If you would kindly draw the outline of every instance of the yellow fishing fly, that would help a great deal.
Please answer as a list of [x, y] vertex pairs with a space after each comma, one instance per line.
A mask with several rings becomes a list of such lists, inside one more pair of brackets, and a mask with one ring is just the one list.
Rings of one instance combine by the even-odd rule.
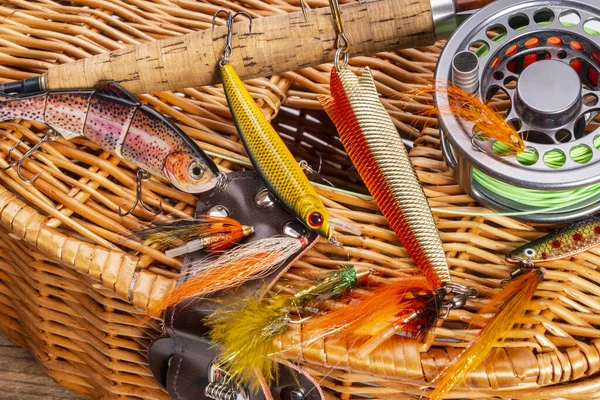
[[310, 228], [329, 239], [333, 233], [333, 228], [330, 223], [328, 212], [300, 166], [282, 140], [255, 103], [234, 69], [226, 63], [221, 63], [220, 69], [224, 90], [236, 127], [252, 163], [255, 169], [275, 196]]

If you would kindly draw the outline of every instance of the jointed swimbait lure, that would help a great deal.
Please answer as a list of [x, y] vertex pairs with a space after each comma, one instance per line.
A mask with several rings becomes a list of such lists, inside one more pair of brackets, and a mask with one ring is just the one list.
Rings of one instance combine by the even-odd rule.
[[579, 221], [542, 237], [512, 251], [506, 257], [506, 261], [523, 264], [532, 264], [568, 257], [587, 250], [600, 244], [600, 217], [595, 217], [585, 220]]
[[178, 127], [150, 108], [140, 103], [138, 99], [117, 84], [113, 82], [101, 90], [54, 91], [22, 96], [13, 96], [1, 95], [0, 100], [0, 121], [18, 118], [43, 122], [67, 139], [83, 135], [106, 150], [132, 163], [144, 171], [165, 179], [181, 190], [190, 193], [198, 193], [210, 189], [216, 185], [219, 172], [213, 161]]

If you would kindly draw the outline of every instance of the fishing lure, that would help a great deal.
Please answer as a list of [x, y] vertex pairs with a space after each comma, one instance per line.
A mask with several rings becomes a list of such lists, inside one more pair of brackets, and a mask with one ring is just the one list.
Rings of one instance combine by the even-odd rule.
[[146, 245], [155, 247], [159, 249], [163, 249], [169, 246], [180, 246], [164, 252], [170, 257], [175, 257], [202, 249], [209, 251], [216, 251], [225, 250], [254, 232], [253, 227], [242, 225], [233, 218], [204, 215], [194, 219], [181, 219], [163, 222], [155, 222], [145, 225], [141, 228], [130, 233], [129, 238], [133, 238], [143, 241]]
[[542, 262], [560, 259], [577, 254], [600, 244], [600, 217], [594, 217], [586, 220], [579, 221], [544, 236], [512, 251], [506, 257], [506, 262], [519, 264], [519, 268], [512, 273], [508, 283], [502, 292], [490, 300], [487, 306], [477, 314], [471, 326], [484, 326], [479, 333], [468, 345], [435, 379], [436, 388], [430, 398], [435, 399], [440, 399], [460, 383], [468, 373], [472, 371], [485, 357], [492, 347], [508, 333], [514, 324], [524, 315], [530, 304], [536, 289], [543, 280], [545, 272], [544, 268], [535, 268], [535, 264]]
[[478, 333], [469, 343], [465, 349], [430, 382], [435, 386], [434, 391], [428, 395], [428, 400], [441, 400], [461, 382], [472, 371], [481, 363], [499, 341], [503, 340], [515, 324], [523, 317], [530, 306], [534, 294], [539, 284], [543, 281], [545, 270], [541, 269], [525, 269], [512, 274], [512, 278], [500, 293], [490, 300], [487, 304], [475, 317], [469, 325], [469, 329], [476, 329], [483, 326]]
[[[471, 341], [464, 351], [447, 366], [433, 382], [437, 384], [431, 398], [440, 399], [460, 383], [464, 377], [476, 367], [485, 357], [493, 345], [499, 341], [525, 313], [537, 288], [543, 279], [545, 271], [543, 268], [535, 268], [536, 263], [560, 259], [577, 254], [600, 244], [600, 217], [594, 217], [586, 220], [579, 221], [544, 236], [512, 251], [506, 255], [506, 262], [519, 264], [519, 268], [511, 274], [510, 282], [495, 298], [491, 299], [486, 308], [478, 313], [471, 325], [476, 326], [482, 326], [479, 321], [484, 321], [484, 327], [478, 335]], [[490, 320], [488, 315], [494, 315]]]
[[481, 362], [489, 350], [488, 346], [492, 346], [508, 332], [514, 324], [526, 311], [535, 291], [542, 280], [544, 275], [544, 268], [535, 269], [535, 264], [541, 262], [555, 260], [575, 255], [600, 244], [600, 217], [595, 217], [585, 220], [579, 221], [544, 236], [512, 251], [506, 255], [506, 262], [519, 264], [519, 268], [511, 274], [513, 278], [509, 284], [497, 297], [490, 300], [487, 310], [482, 310], [471, 325], [477, 326], [483, 315], [495, 315], [487, 323], [477, 337], [473, 339], [465, 349], [435, 380], [437, 387], [433, 393], [436, 399], [440, 399], [451, 390], [471, 371]]
[[103, 90], [52, 91], [29, 95], [20, 95], [14, 96], [4, 95], [0, 96], [0, 121], [21, 118], [45, 123], [65, 138], [69, 139], [80, 136], [84, 136], [108, 151], [132, 163], [147, 173], [163, 178], [181, 190], [190, 193], [199, 193], [210, 189], [218, 183], [219, 170], [212, 160], [177, 126], [149, 107], [141, 104], [138, 99], [116, 83], [111, 81]]
[[[363, 293], [353, 294], [348, 305], [334, 309], [321, 316], [311, 319], [306, 325], [305, 331], [312, 337], [319, 337], [335, 334], [346, 337], [348, 343], [361, 343], [357, 355], [364, 358], [380, 344], [395, 334], [403, 331], [409, 333], [418, 339], [422, 339], [427, 330], [434, 325], [438, 310], [441, 306], [446, 291], [438, 291], [424, 276], [402, 279], [393, 283], [385, 284]], [[370, 336], [368, 340], [362, 339]]]
[[477, 95], [465, 91], [450, 83], [434, 85], [428, 85], [420, 88], [414, 89], [409, 92], [412, 96], [429, 95], [434, 95], [439, 96], [441, 86], [443, 89], [442, 93], [446, 94], [448, 98], [448, 107], [433, 107], [422, 113], [429, 115], [453, 115], [460, 120], [469, 123], [473, 124], [474, 139], [494, 139], [504, 144], [502, 151], [506, 154], [521, 152], [525, 151], [525, 144], [521, 135], [515, 130], [514, 126], [507, 122], [503, 116], [491, 107], [483, 103]]
[[340, 70], [332, 69], [330, 80], [331, 96], [322, 95], [318, 97], [323, 107], [336, 126], [341, 139], [347, 152], [376, 202], [392, 228], [417, 265], [436, 288], [450, 282], [450, 274], [442, 244], [430, 207], [402, 141], [390, 117], [381, 103], [369, 68], [365, 67], [359, 79], [348, 67]]
[[204, 260], [194, 261], [186, 274], [190, 279], [172, 289], [162, 299], [151, 306], [149, 312], [149, 316], [156, 316], [168, 308], [188, 299], [202, 297], [214, 292], [239, 286], [251, 279], [259, 279], [268, 275], [280, 266], [289, 258], [308, 245], [306, 238], [273, 237], [254, 241], [250, 243], [241, 245], [225, 253], [208, 263]]
[[[334, 231], [328, 212], [300, 166], [282, 140], [253, 100], [235, 71], [228, 63], [231, 52], [231, 39], [233, 18], [237, 15], [244, 15], [251, 19], [247, 14], [241, 12], [234, 15], [221, 9], [214, 17], [223, 11], [227, 16], [227, 22], [229, 29], [228, 39], [219, 68], [224, 90], [230, 110], [238, 132], [250, 159], [255, 169], [272, 193], [309, 228], [316, 231], [327, 239], [331, 239]], [[356, 228], [347, 230], [356, 234]]]
[[542, 237], [512, 251], [506, 257], [506, 261], [519, 264], [532, 265], [539, 262], [549, 261], [572, 256], [596, 246], [600, 244], [600, 217], [593, 217], [588, 219], [576, 222], [572, 224]]
[[307, 312], [314, 312], [324, 301], [340, 297], [358, 284], [359, 280], [368, 275], [368, 272], [358, 274], [353, 266], [342, 266], [340, 269], [319, 280], [309, 287], [293, 295], [276, 294], [266, 299], [256, 295], [244, 300], [233, 299], [217, 309], [208, 319], [207, 323], [212, 329], [210, 333], [211, 340], [220, 346], [220, 355], [217, 361], [220, 366], [228, 372], [230, 376], [241, 384], [256, 388], [259, 384], [255, 374], [262, 374], [268, 385], [277, 379], [278, 363], [270, 356], [277, 350], [273, 343], [274, 338], [283, 333], [290, 324], [299, 323], [307, 318], [299, 318], [295, 322], [292, 315], [301, 309]]
[[[425, 195], [400, 137], [390, 117], [381, 103], [369, 67], [365, 68], [360, 79], [348, 68], [332, 69], [330, 82], [331, 96], [320, 95], [319, 100], [337, 128], [344, 147], [389, 224], [427, 279], [414, 279], [401, 283], [394, 283], [395, 287], [380, 287], [368, 296], [359, 298], [354, 307], [348, 307], [347, 312], [355, 314], [356, 322], [349, 324], [350, 318], [342, 311], [334, 312], [323, 321], [323, 326], [329, 325], [334, 329], [341, 326], [359, 328], [367, 319], [378, 320], [379, 331], [361, 350], [363, 357], [384, 340], [400, 330], [421, 339], [435, 324], [437, 318], [448, 311], [443, 305], [444, 297], [452, 292], [462, 298], [471, 297], [477, 294], [475, 290], [451, 283], [449, 270], [439, 234]], [[365, 310], [376, 304], [389, 312], [380, 311], [374, 314]]]

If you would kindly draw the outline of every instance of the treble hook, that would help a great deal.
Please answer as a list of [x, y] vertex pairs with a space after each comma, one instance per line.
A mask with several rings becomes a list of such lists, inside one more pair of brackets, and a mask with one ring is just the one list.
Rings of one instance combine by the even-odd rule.
[[226, 45], [223, 51], [223, 57], [219, 63], [220, 67], [228, 63], [232, 54], [233, 20], [238, 16], [243, 16], [249, 19], [250, 23], [249, 28], [249, 32], [253, 31], [252, 30], [252, 26], [253, 22], [252, 17], [248, 13], [244, 12], [238, 12], [234, 14], [231, 12], [221, 9], [216, 12], [213, 17], [212, 24], [212, 30], [214, 30], [216, 19], [220, 13], [224, 13], [228, 32], [226, 38]]
[[137, 171], [136, 186], [136, 197], [134, 202], [131, 208], [127, 211], [124, 214], [120, 206], [118, 208], [118, 216], [124, 217], [132, 213], [139, 203], [149, 212], [154, 215], [160, 214], [163, 210], [162, 206], [162, 202], [159, 202], [159, 206], [158, 210], [154, 209], [148, 205], [144, 202], [142, 192], [142, 188], [143, 182], [147, 181], [151, 178], [151, 174], [144, 170], [140, 169]]
[[[14, 144], [9, 150], [7, 154], [7, 160], [10, 160], [12, 157], [12, 153], [18, 148], [21, 143], [23, 143], [23, 139], [19, 139], [19, 141]], [[18, 163], [19, 159], [12, 161], [7, 165], [9, 166], [0, 168], [1, 171], [6, 171], [14, 166]]]
[[[39, 141], [23, 154], [23, 156], [17, 160], [10, 162], [8, 166], [0, 169], [4, 171], [16, 166], [16, 170], [18, 177], [22, 180], [27, 183], [33, 183], [38, 179], [42, 172], [40, 172], [30, 179], [26, 179], [22, 174], [21, 169], [23, 162], [29, 157], [46, 142], [52, 142], [56, 140], [60, 137], [54, 130], [50, 129], [44, 135]], [[21, 138], [17, 143], [10, 148], [8, 154], [8, 159], [10, 159], [14, 150], [23, 142]]]

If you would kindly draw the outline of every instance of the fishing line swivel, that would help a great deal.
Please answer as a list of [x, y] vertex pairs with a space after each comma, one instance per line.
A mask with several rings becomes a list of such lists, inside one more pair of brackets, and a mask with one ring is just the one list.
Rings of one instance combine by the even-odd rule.
[[446, 319], [452, 309], [458, 309], [464, 307], [467, 301], [467, 300], [479, 297], [480, 291], [476, 288], [454, 283], [448, 283], [436, 290], [441, 296], [442, 299], [448, 295], [452, 295], [452, 297], [446, 302], [440, 306], [439, 311], [438, 318], [442, 319]]
[[[335, 25], [336, 37], [335, 42], [336, 50], [334, 58], [334, 64], [337, 70], [338, 69], [346, 67], [349, 61], [349, 56], [350, 42], [343, 28], [340, 7], [338, 0], [329, 0], [329, 4], [331, 9], [332, 15]], [[309, 9], [308, 5], [305, 0], [300, 0], [302, 11], [306, 21], [307, 17], [307, 12]], [[361, 4], [360, 0], [357, 2]], [[340, 59], [342, 63], [340, 65]]]

